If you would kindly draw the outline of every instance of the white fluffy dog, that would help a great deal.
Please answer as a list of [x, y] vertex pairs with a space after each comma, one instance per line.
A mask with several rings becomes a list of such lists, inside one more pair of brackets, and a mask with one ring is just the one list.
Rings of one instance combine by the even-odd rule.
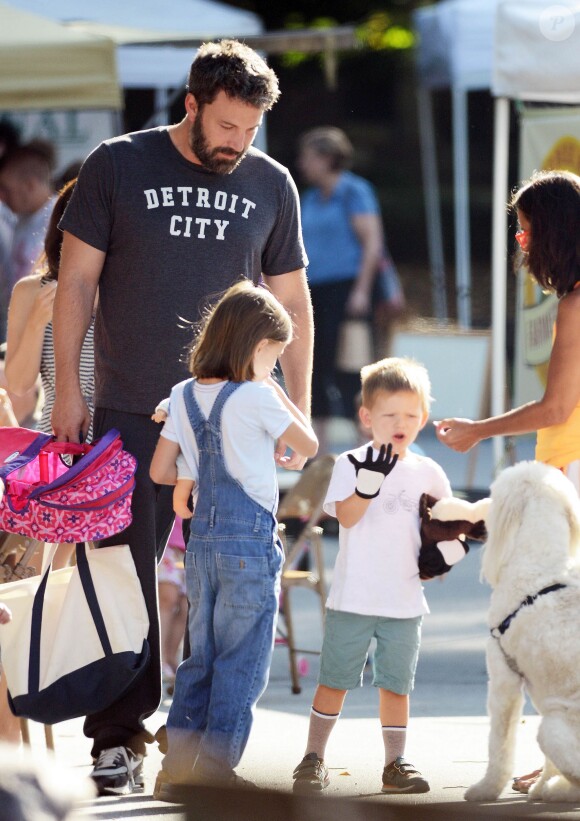
[[491, 486], [492, 503], [486, 519], [488, 534], [482, 557], [482, 576], [493, 588], [488, 618], [491, 634], [487, 647], [488, 687], [488, 709], [490, 716], [489, 761], [485, 777], [466, 791], [465, 798], [470, 801], [496, 800], [513, 774], [516, 732], [522, 710], [524, 684], [541, 718], [537, 741], [546, 758], [542, 776], [529, 792], [529, 799], [549, 801], [580, 801], [580, 502], [574, 486], [559, 470], [537, 462], [523, 462], [504, 470]]

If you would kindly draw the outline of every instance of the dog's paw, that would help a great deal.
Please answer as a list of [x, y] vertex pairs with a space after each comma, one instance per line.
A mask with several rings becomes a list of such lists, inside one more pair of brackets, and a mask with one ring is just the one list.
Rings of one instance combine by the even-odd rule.
[[580, 801], [580, 787], [571, 783], [568, 779], [561, 775], [557, 775], [546, 781], [539, 780], [531, 787], [528, 793], [528, 800], [533, 801], [558, 802], [576, 802]]
[[496, 784], [491, 783], [485, 779], [483, 779], [479, 782], [478, 782], [467, 789], [464, 795], [465, 800], [473, 802], [489, 801], [493, 801], [497, 799], [502, 789], [498, 788]]

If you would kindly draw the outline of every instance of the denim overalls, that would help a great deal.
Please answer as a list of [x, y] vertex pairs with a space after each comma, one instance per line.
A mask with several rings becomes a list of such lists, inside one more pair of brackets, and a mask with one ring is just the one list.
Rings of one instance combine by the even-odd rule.
[[187, 596], [190, 606], [188, 630], [192, 654], [178, 668], [173, 699], [167, 722], [169, 749], [162, 767], [175, 780], [191, 781], [194, 764], [200, 777], [227, 778], [242, 756], [251, 728], [253, 707], [266, 687], [274, 642], [283, 552], [277, 536], [274, 515], [249, 497], [239, 482], [228, 473], [223, 458], [221, 424], [223, 405], [241, 383], [227, 382], [217, 396], [208, 419], [204, 417], [194, 396], [194, 379], [184, 389], [185, 404], [199, 451], [199, 491], [185, 558]]

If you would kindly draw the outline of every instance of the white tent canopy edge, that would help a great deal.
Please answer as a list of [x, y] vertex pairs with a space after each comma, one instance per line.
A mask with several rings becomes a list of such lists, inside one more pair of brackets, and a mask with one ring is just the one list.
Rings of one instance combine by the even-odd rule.
[[117, 74], [115, 44], [107, 38], [72, 30], [46, 17], [22, 11], [2, 2], [0, 6], [0, 110], [54, 109], [120, 109], [122, 104]]
[[[182, 39], [186, 36], [208, 39], [229, 36], [240, 37], [259, 34], [264, 30], [261, 19], [255, 14], [212, 0], [121, 0], [52, 0], [50, 4], [43, 0], [8, 0], [11, 6], [41, 15], [68, 25], [72, 31], [77, 30], [106, 36], [118, 43], [152, 43], [161, 36]], [[118, 45], [117, 54], [121, 84], [125, 87], [140, 88], [167, 88], [183, 85], [187, 68], [192, 58], [192, 47]]]

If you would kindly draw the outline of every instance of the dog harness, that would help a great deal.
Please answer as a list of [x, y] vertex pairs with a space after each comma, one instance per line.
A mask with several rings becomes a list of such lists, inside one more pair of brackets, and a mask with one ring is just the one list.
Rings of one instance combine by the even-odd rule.
[[557, 583], [546, 587], [541, 590], [536, 594], [527, 596], [515, 610], [503, 620], [499, 626], [490, 630], [491, 634], [494, 638], [498, 638], [506, 632], [515, 616], [518, 614], [523, 607], [533, 604], [537, 598], [543, 595], [566, 587], [567, 585], [561, 583]]
[[[508, 629], [512, 621], [515, 617], [523, 608], [532, 604], [541, 596], [567, 587], [567, 585], [562, 583], [556, 583], [544, 588], [534, 595], [527, 596], [514, 611], [510, 614], [496, 627], [491, 629], [490, 633], [492, 637], [499, 641]], [[499, 642], [499, 646], [510, 669], [522, 678], [524, 678], [514, 659], [507, 654]]]

